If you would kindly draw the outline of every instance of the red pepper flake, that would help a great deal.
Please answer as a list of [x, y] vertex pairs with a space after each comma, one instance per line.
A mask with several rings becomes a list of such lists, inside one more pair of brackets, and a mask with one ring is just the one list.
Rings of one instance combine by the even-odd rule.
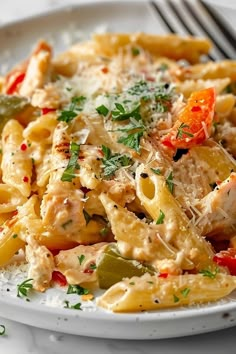
[[24, 143], [22, 143], [20, 147], [20, 148], [22, 151], [26, 151], [27, 149], [27, 145]]
[[53, 112], [57, 109], [51, 108], [42, 108], [41, 110], [41, 114], [44, 115], [51, 112]]
[[107, 67], [103, 67], [101, 70], [104, 74], [108, 73], [109, 69]]
[[15, 210], [12, 215], [12, 216], [16, 216], [18, 214], [18, 210]]
[[163, 278], [167, 278], [168, 277], [168, 273], [160, 273], [158, 276], [158, 277]]
[[26, 176], [23, 177], [23, 182], [28, 183], [29, 182], [29, 178]]
[[0, 227], [0, 232], [1, 232], [5, 229], [3, 227]]
[[192, 112], [197, 112], [201, 111], [201, 107], [199, 106], [193, 106], [191, 109]]
[[57, 283], [61, 286], [65, 286], [67, 285], [67, 281], [66, 278], [61, 272], [57, 271], [53, 271], [52, 276], [52, 281], [56, 282]]

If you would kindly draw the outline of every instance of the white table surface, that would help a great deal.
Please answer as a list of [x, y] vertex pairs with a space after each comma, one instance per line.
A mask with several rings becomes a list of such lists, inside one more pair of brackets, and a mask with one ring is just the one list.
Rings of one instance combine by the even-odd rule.
[[[24, 325], [13, 322], [0, 317], [0, 323], [6, 327], [6, 335], [0, 337], [0, 354], [54, 354], [79, 353], [116, 354], [120, 353], [125, 354], [185, 354], [232, 354], [236, 353], [236, 327], [220, 331], [187, 337], [161, 340], [145, 341], [110, 340], [75, 336], [58, 333]], [[79, 3], [80, 0], [5, 0], [0, 0], [0, 25], [24, 17], [39, 13], [68, 4]], [[236, 6], [236, 0], [225, 0], [224, 5]], [[215, 3], [223, 0], [213, 0]]]

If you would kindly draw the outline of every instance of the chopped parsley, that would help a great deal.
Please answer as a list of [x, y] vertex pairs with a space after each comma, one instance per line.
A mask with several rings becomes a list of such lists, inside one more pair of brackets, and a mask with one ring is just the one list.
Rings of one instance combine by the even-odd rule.
[[27, 296], [30, 289], [34, 288], [33, 287], [32, 283], [29, 283], [34, 279], [28, 279], [22, 282], [22, 283], [17, 285], [17, 297]]
[[156, 174], [159, 175], [161, 175], [161, 173], [160, 169], [157, 169], [151, 168], [151, 171]]
[[14, 239], [18, 237], [17, 233], [16, 235], [15, 233], [12, 237], [13, 239], [14, 237]]
[[69, 285], [67, 290], [67, 294], [74, 294], [81, 295], [85, 295], [89, 293], [89, 290], [80, 286], [81, 285]]
[[57, 117], [58, 121], [63, 121], [67, 123], [71, 122], [78, 114], [83, 109], [82, 107], [86, 98], [87, 97], [81, 96], [77, 97], [73, 97], [71, 100], [71, 102], [67, 109], [61, 111], [59, 116], [58, 119]]
[[140, 109], [140, 105], [136, 106], [133, 110], [129, 111], [126, 110], [123, 105], [119, 103], [115, 103], [116, 110], [112, 110], [112, 120], [115, 121], [123, 121], [132, 118], [136, 119], [137, 121], [141, 120]]
[[163, 211], [160, 209], [160, 213], [158, 219], [157, 218], [156, 224], [163, 224], [164, 222], [165, 215]]
[[171, 171], [167, 177], [166, 179], [166, 183], [169, 190], [173, 195], [174, 184], [173, 181], [173, 172]]
[[186, 128], [190, 128], [189, 125], [185, 124], [186, 123], [181, 123], [178, 129], [177, 128], [177, 132], [176, 139], [180, 138], [180, 140], [183, 136], [184, 135], [191, 137], [195, 136], [191, 133], [183, 129]]
[[78, 256], [79, 264], [81, 265], [85, 259], [85, 255], [81, 254], [83, 255]]
[[132, 47], [131, 49], [133, 57], [134, 56], [138, 56], [140, 53], [140, 52], [139, 48], [136, 47]]
[[184, 288], [181, 292], [181, 294], [184, 296], [182, 297], [187, 297], [190, 291], [190, 289], [188, 288]]
[[97, 267], [95, 263], [91, 263], [89, 267], [89, 268], [93, 270], [97, 269]]
[[115, 172], [122, 167], [131, 165], [132, 163], [132, 159], [126, 155], [122, 155], [117, 153], [112, 155], [112, 154], [111, 150], [107, 147], [103, 145], [102, 146], [102, 151], [104, 155], [104, 157], [102, 160], [103, 166], [102, 164], [104, 177], [110, 177], [114, 176]]
[[137, 119], [132, 119], [129, 124], [121, 128], [120, 128], [116, 130], [124, 133], [120, 136], [118, 140], [118, 143], [122, 143], [127, 146], [139, 153], [140, 151], [140, 142], [143, 135], [146, 129], [142, 121], [141, 122], [136, 120]]
[[175, 303], [179, 302], [180, 298], [179, 300], [179, 296], [178, 298], [175, 294], [173, 295], [174, 299], [174, 303]]
[[71, 182], [74, 177], [75, 179], [75, 170], [80, 168], [79, 164], [78, 163], [78, 158], [80, 149], [80, 145], [74, 142], [72, 142], [70, 146], [70, 151], [71, 155], [67, 166], [62, 175], [61, 180], [62, 181]]
[[2, 336], [6, 333], [6, 329], [4, 325], [0, 325], [0, 336]]
[[104, 117], [107, 116], [108, 112], [109, 114], [109, 109], [105, 106], [104, 105], [100, 105], [100, 106], [96, 108], [96, 111], [100, 114], [104, 116]]
[[70, 301], [65, 300], [64, 302], [65, 304], [64, 308], [72, 309], [81, 310], [82, 310], [81, 305], [81, 303], [80, 302], [74, 305], [72, 305], [68, 302]]
[[214, 271], [212, 271], [208, 269], [204, 269], [199, 271], [199, 273], [206, 277], [208, 277], [212, 279], [215, 279], [217, 274], [218, 274], [219, 270], [220, 269], [216, 267]]

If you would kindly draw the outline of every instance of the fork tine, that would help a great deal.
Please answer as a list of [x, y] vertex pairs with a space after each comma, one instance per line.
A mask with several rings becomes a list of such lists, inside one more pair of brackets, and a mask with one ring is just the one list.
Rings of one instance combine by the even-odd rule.
[[[179, 20], [182, 26], [183, 26], [187, 33], [193, 36], [196, 35], [194, 31], [192, 29], [188, 24], [182, 11], [181, 12], [181, 7], [176, 5], [176, 2], [172, 2], [171, 0], [166, 0], [166, 1], [171, 9], [175, 15]], [[215, 60], [215, 59], [210, 53], [207, 57], [211, 60]]]
[[236, 39], [236, 37], [233, 32], [229, 30], [229, 27], [228, 27], [226, 22], [221, 18], [220, 17], [214, 9], [214, 8], [203, 1], [201, 0], [199, 0], [199, 1], [201, 5], [212, 19], [217, 27], [218, 27], [224, 36], [225, 38], [235, 51]]
[[161, 9], [161, 6], [156, 2], [152, 1], [150, 2], [152, 6], [158, 14], [162, 21], [165, 26], [169, 32], [174, 33], [176, 33], [175, 29], [173, 27], [170, 22], [167, 18], [164, 13]]
[[[200, 26], [202, 30], [206, 33], [207, 37], [211, 39], [214, 45], [223, 57], [227, 59], [230, 59], [231, 57], [219, 43], [214, 36], [213, 36], [204, 23], [197, 12], [191, 4], [190, 6], [190, 2], [187, 0], [182, 0], [183, 5], [184, 4], [188, 11], [191, 15], [195, 22]], [[196, 4], [197, 4], [197, 2], [193, 2]]]

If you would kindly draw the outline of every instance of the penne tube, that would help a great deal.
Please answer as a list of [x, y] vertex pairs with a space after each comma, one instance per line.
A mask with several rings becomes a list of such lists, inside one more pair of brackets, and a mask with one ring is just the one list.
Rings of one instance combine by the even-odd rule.
[[203, 274], [188, 274], [177, 276], [169, 276], [165, 278], [158, 277], [145, 274], [141, 278], [137, 277], [126, 279], [114, 285], [97, 299], [97, 305], [114, 312], [133, 312], [154, 310], [206, 303], [218, 300], [230, 294], [236, 287], [236, 282], [235, 277], [223, 274], [213, 274], [212, 277], [204, 276], [204, 271]]

